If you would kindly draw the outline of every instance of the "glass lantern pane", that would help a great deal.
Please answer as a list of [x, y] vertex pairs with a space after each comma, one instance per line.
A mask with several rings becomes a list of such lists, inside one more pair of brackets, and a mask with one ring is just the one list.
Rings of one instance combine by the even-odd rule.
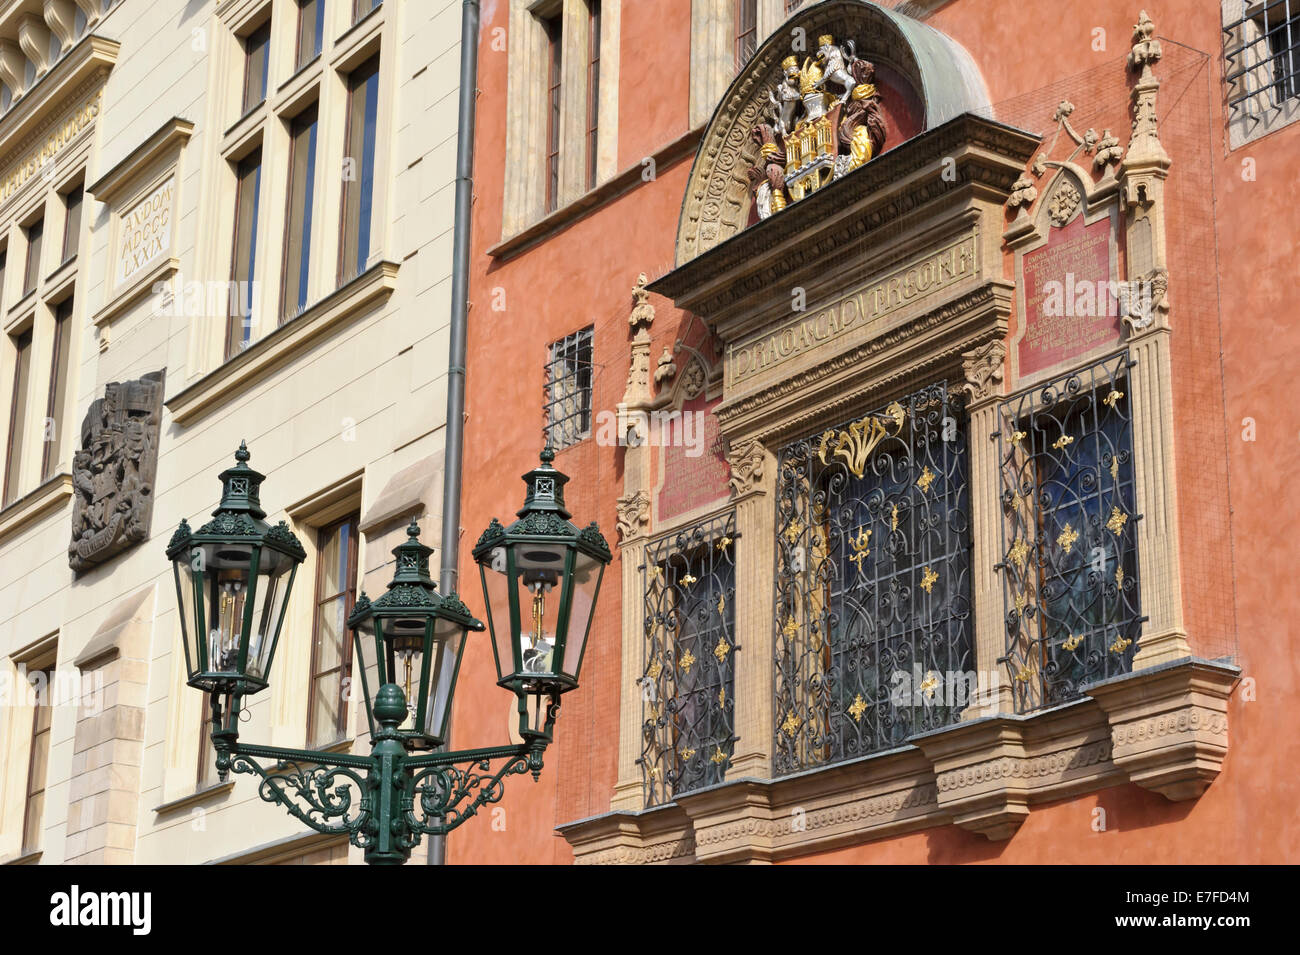
[[268, 673], [272, 654], [281, 622], [293, 575], [294, 564], [289, 558], [275, 551], [264, 549], [259, 562], [259, 582], [255, 593], [256, 606], [253, 619], [254, 631], [250, 639], [247, 664], [247, 674], [266, 680]]
[[371, 701], [378, 686], [375, 646], [375, 619], [368, 617], [359, 622], [354, 632], [354, 650], [353, 671], [361, 681], [360, 688], [366, 708], [367, 720], [373, 735], [374, 729], [370, 711]]
[[461, 651], [465, 634], [463, 628], [451, 621], [437, 620], [434, 631], [434, 659], [430, 674], [429, 692], [426, 704], [423, 732], [427, 735], [442, 738], [444, 731], [457, 675]]
[[[519, 656], [524, 674], [551, 675], [557, 673], [560, 661], [554, 658], [559, 607], [561, 602], [564, 561], [563, 546], [557, 547], [558, 555], [550, 548], [520, 545], [515, 552], [521, 565], [517, 574], [520, 619]], [[545, 560], [539, 559], [542, 554], [548, 555]]]
[[398, 728], [412, 729], [420, 691], [421, 672], [428, 618], [417, 616], [408, 618], [390, 618], [383, 621], [388, 672], [390, 681], [396, 683], [404, 692], [409, 716]]
[[199, 668], [198, 646], [199, 636], [196, 628], [195, 611], [194, 569], [188, 555], [180, 555], [173, 565], [177, 594], [177, 608], [180, 621], [188, 675], [193, 676]]
[[507, 571], [506, 547], [494, 548], [489, 561], [480, 566], [489, 625], [493, 640], [493, 647], [498, 669], [498, 680], [504, 679], [515, 671], [516, 664], [514, 656], [511, 617], [509, 605], [510, 586]]
[[205, 610], [208, 647], [208, 671], [213, 672], [236, 672], [242, 637], [245, 603], [248, 592], [251, 556], [254, 549], [250, 544], [204, 544], [204, 576], [207, 593]]
[[582, 657], [604, 567], [601, 561], [579, 552], [576, 556], [573, 579], [570, 615], [563, 664], [563, 672], [576, 679], [582, 662]]

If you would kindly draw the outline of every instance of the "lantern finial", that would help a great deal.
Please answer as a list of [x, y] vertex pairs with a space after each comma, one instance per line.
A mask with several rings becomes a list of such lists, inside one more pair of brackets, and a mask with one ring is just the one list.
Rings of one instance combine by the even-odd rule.
[[246, 446], [246, 440], [242, 439], [238, 450], [235, 453], [236, 462], [237, 461], [242, 464], [247, 462], [250, 459], [251, 455]]

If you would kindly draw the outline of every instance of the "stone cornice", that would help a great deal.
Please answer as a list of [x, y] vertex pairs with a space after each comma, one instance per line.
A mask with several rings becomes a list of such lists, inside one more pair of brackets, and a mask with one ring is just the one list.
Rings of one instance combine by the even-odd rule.
[[1034, 807], [1131, 781], [1175, 800], [1197, 797], [1219, 772], [1227, 746], [1226, 702], [1239, 675], [1238, 668], [1210, 661], [1187, 659], [1090, 687], [1090, 695], [1053, 709], [1025, 715], [995, 714], [913, 737], [909, 746], [773, 780], [743, 778], [678, 796], [675, 803], [638, 813], [614, 812], [558, 827], [581, 863], [640, 863], [662, 861], [771, 862], [864, 843], [907, 832], [954, 824], [997, 841], [1011, 838]]
[[84, 37], [46, 74], [12, 106], [0, 121], [0, 169], [6, 169], [16, 156], [38, 139], [43, 131], [62, 118], [62, 107], [92, 86], [102, 83], [117, 60], [120, 43], [91, 33]]
[[175, 154], [190, 138], [195, 128], [195, 123], [180, 117], [171, 117], [144, 141], [128, 153], [124, 158], [92, 184], [86, 187], [86, 192], [101, 202], [112, 203], [142, 175], [148, 172], [157, 160]]

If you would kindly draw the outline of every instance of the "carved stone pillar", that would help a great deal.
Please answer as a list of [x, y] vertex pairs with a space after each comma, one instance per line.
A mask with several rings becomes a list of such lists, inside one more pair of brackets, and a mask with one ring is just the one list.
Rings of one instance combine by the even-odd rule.
[[642, 700], [639, 683], [644, 671], [643, 583], [640, 568], [643, 563], [650, 522], [650, 454], [647, 418], [653, 399], [650, 387], [650, 328], [656, 315], [645, 288], [647, 275], [642, 273], [632, 291], [635, 303], [628, 320], [634, 336], [630, 346], [630, 366], [624, 395], [619, 406], [619, 436], [624, 445], [624, 494], [617, 500], [617, 513], [621, 575], [622, 636], [618, 775], [611, 810], [638, 810], [644, 807], [643, 781], [637, 761], [641, 754]]
[[735, 631], [738, 645], [735, 660], [735, 731], [737, 738], [727, 773], [728, 780], [746, 777], [768, 778], [772, 777], [774, 645], [775, 567], [774, 557], [775, 521], [774, 489], [777, 471], [776, 458], [755, 439], [732, 442], [728, 454], [737, 533], [735, 574], [736, 578]]
[[1004, 362], [1008, 350], [999, 338], [962, 355], [969, 420], [968, 440], [970, 507], [969, 519], [972, 530], [971, 586], [976, 668], [979, 675], [979, 697], [962, 713], [965, 720], [1015, 711], [1006, 669], [996, 661], [1006, 652], [1001, 576], [996, 568], [1002, 557], [1000, 486], [1000, 465], [997, 442], [989, 438], [998, 431], [997, 406], [1004, 393]]
[[1135, 363], [1129, 374], [1133, 428], [1136, 506], [1142, 517], [1136, 530], [1142, 611], [1147, 618], [1134, 660], [1134, 669], [1142, 669], [1190, 656], [1182, 609], [1173, 416], [1172, 373], [1163, 190], [1171, 162], [1158, 137], [1156, 100], [1159, 84], [1151, 68], [1163, 56], [1160, 42], [1154, 38], [1154, 26], [1144, 12], [1135, 26], [1128, 68], [1140, 74], [1133, 90], [1133, 136], [1122, 166], [1122, 201], [1125, 212], [1129, 280], [1137, 285], [1124, 309], [1130, 357]]

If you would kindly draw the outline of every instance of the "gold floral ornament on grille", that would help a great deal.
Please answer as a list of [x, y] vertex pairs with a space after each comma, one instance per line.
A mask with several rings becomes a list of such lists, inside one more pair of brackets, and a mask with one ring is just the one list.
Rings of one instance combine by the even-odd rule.
[[717, 612], [722, 616], [725, 612], [726, 601], [725, 594], [720, 594], [717, 605]]
[[1064, 529], [1057, 539], [1057, 543], [1062, 547], [1066, 554], [1071, 553], [1072, 547], [1077, 540], [1079, 535], [1072, 527], [1068, 521]]
[[720, 708], [725, 708], [726, 702], [726, 693], [725, 686], [719, 690], [718, 699], [718, 704]]
[[1125, 577], [1123, 566], [1117, 566], [1115, 574], [1115, 582], [1118, 590], [1122, 590]]
[[1119, 483], [1119, 474], [1120, 464], [1118, 454], [1112, 456], [1112, 461], [1110, 467], [1110, 472], [1113, 483]]
[[732, 542], [732, 538], [728, 536], [723, 536], [718, 541], [716, 546], [720, 552], [725, 550]]
[[921, 683], [920, 686], [921, 691], [925, 693], [928, 699], [934, 699], [935, 691], [939, 685], [939, 679], [932, 670]]
[[1017, 444], [1027, 436], [1026, 432], [1019, 430], [1014, 430], [1011, 435], [1010, 439], [1012, 444]]
[[1128, 647], [1132, 644], [1132, 640], [1121, 636], [1117, 636], [1108, 649], [1117, 654], [1121, 654], [1126, 651]]
[[693, 748], [686, 748], [681, 751], [680, 755], [684, 761], [688, 761], [693, 758], [697, 751]]
[[653, 681], [657, 680], [662, 671], [662, 663], [656, 658], [650, 665], [647, 670], [647, 674], [650, 678]]
[[727, 761], [728, 757], [723, 752], [720, 747], [717, 747], [714, 754], [710, 758], [712, 762], [719, 765]]
[[842, 431], [829, 430], [823, 433], [818, 453], [822, 465], [829, 464], [827, 457], [828, 452], [834, 457], [843, 458], [848, 469], [856, 477], [862, 477], [874, 449], [884, 438], [900, 434], [906, 413], [898, 402], [889, 405], [882, 414], [872, 414], [851, 423]]
[[1074, 439], [1071, 435], [1063, 435], [1051, 446], [1056, 450], [1062, 450], [1073, 443]]
[[939, 579], [938, 575], [931, 567], [925, 567], [920, 584], [920, 586], [929, 594], [932, 592], [933, 586]]
[[1031, 676], [1031, 672], [1027, 666], [1022, 665], [1019, 669], [1015, 676], [1015, 680], [1022, 683], [1027, 682]]
[[1117, 538], [1122, 532], [1129, 517], [1117, 507], [1113, 507], [1111, 515], [1106, 526]]
[[719, 663], [725, 662], [727, 656], [730, 652], [732, 648], [730, 644], [726, 641], [725, 637], [720, 637], [718, 643], [715, 647], [713, 652], [715, 657]]
[[1112, 390], [1103, 399], [1103, 404], [1109, 407], [1114, 408], [1117, 402], [1123, 398], [1124, 394], [1122, 391]]
[[683, 586], [690, 586], [699, 581], [697, 580], [699, 579], [688, 573], [679, 578], [679, 583]]
[[863, 715], [868, 708], [868, 705], [859, 692], [855, 697], [847, 712], [851, 715], [855, 722], [860, 722]]
[[1009, 559], [1016, 567], [1018, 572], [1023, 574], [1029, 553], [1029, 549], [1028, 545], [1024, 539], [1017, 537], [1013, 543], [1008, 555]]
[[857, 536], [849, 539], [853, 553], [848, 559], [857, 563], [859, 573], [862, 569], [862, 562], [870, 553], [869, 543], [873, 531], [864, 527], [859, 527]]
[[936, 479], [934, 474], [926, 464], [916, 482], [916, 486], [920, 489], [923, 494], [928, 492], [930, 485]]
[[787, 528], [784, 535], [792, 547], [797, 543], [803, 529], [803, 526], [800, 520], [796, 517]]
[[692, 667], [697, 661], [690, 649], [688, 648], [683, 655], [679, 658], [678, 665], [681, 670], [685, 673], [689, 673]]
[[1081, 633], [1080, 635], [1072, 635], [1062, 643], [1062, 648], [1067, 651], [1072, 652], [1077, 649], [1083, 643], [1084, 637]]
[[796, 716], [793, 710], [790, 710], [780, 728], [789, 738], [793, 739], [802, 725], [802, 719]]
[[783, 634], [788, 637], [792, 637], [796, 635], [799, 629], [798, 624], [795, 618], [790, 616], [783, 627]]

